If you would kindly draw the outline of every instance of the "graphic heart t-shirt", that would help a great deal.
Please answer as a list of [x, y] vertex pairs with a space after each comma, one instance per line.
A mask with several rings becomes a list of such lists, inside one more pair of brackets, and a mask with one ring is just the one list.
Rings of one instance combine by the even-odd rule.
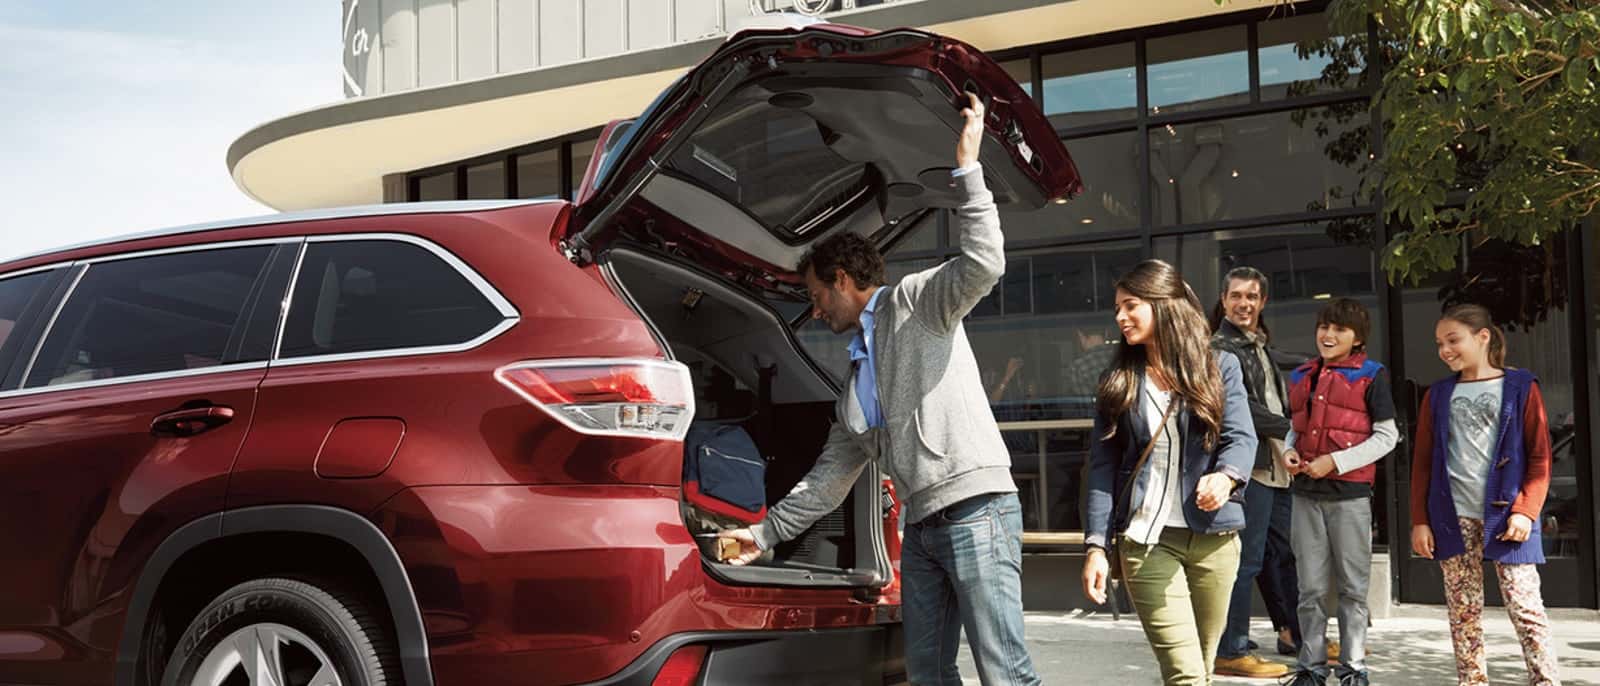
[[1449, 450], [1447, 467], [1451, 485], [1452, 498], [1458, 516], [1476, 519], [1484, 518], [1486, 482], [1494, 461], [1494, 455], [1499, 436], [1499, 415], [1503, 394], [1504, 376], [1491, 379], [1457, 383], [1450, 402]]

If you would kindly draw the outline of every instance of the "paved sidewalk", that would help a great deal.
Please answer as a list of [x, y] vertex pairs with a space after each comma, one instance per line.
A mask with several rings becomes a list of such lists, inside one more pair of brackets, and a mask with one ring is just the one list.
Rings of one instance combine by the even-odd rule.
[[[1160, 683], [1159, 672], [1136, 617], [1126, 615], [1118, 622], [1106, 613], [1027, 613], [1026, 631], [1031, 654], [1045, 684], [1115, 684], [1119, 686], [1140, 686]], [[1397, 610], [1394, 617], [1374, 621], [1368, 640], [1373, 652], [1368, 661], [1374, 685], [1407, 684], [1437, 686], [1455, 683], [1454, 663], [1445, 611], [1441, 607], [1409, 606]], [[1556, 609], [1552, 614], [1563, 683], [1568, 686], [1600, 686], [1600, 612]], [[1491, 681], [1495, 684], [1526, 684], [1520, 649], [1508, 619], [1500, 608], [1486, 608], [1486, 640]], [[1271, 679], [1218, 678], [1215, 684], [1230, 686], [1263, 686], [1277, 683]], [[966, 684], [979, 684], [967, 648], [962, 645], [961, 666]], [[1269, 645], [1273, 634], [1269, 623], [1264, 618], [1254, 623], [1252, 634], [1258, 642]], [[1271, 658], [1290, 663], [1290, 659], [1272, 654]]]

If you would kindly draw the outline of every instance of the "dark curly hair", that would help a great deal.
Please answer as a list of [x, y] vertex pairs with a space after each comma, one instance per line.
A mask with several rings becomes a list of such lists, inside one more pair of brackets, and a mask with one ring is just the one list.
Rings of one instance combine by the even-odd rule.
[[1356, 342], [1352, 349], [1357, 352], [1364, 352], [1367, 339], [1371, 329], [1370, 316], [1367, 309], [1358, 301], [1348, 298], [1338, 298], [1325, 305], [1318, 313], [1316, 323], [1319, 327], [1326, 324], [1336, 325], [1353, 330]]
[[855, 281], [858, 288], [863, 289], [885, 285], [884, 259], [874, 244], [861, 235], [846, 231], [829, 237], [812, 246], [801, 259], [797, 268], [802, 275], [809, 271], [819, 280], [831, 286], [835, 280], [836, 270], [841, 269]]

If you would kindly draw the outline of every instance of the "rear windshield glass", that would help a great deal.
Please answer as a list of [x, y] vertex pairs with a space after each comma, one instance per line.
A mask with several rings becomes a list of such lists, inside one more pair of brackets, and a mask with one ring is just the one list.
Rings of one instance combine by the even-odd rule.
[[753, 215], [761, 223], [786, 239], [802, 239], [837, 210], [849, 207], [869, 193], [875, 183], [875, 171], [869, 164], [845, 159], [828, 147], [838, 136], [801, 112], [769, 105], [762, 89], [750, 88], [723, 105], [720, 120], [704, 124], [687, 143], [676, 151], [669, 165], [670, 171], [692, 180]]

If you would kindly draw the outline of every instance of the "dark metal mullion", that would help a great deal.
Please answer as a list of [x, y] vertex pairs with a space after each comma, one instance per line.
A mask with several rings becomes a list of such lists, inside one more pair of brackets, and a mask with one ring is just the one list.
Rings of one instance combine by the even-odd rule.
[[1573, 355], [1575, 387], [1573, 395], [1575, 417], [1589, 417], [1591, 421], [1576, 421], [1573, 449], [1580, 512], [1589, 512], [1590, 516], [1580, 518], [1579, 570], [1591, 570], [1591, 583], [1579, 587], [1579, 603], [1592, 609], [1600, 605], [1600, 528], [1595, 525], [1600, 519], [1600, 485], [1594, 465], [1595, 458], [1600, 458], [1600, 433], [1593, 428], [1600, 422], [1600, 380], [1596, 380], [1599, 370], [1593, 367], [1598, 341], [1592, 340], [1592, 329], [1600, 319], [1600, 303], [1591, 302], [1587, 281], [1595, 276], [1586, 267], [1586, 260], [1592, 253], [1600, 263], [1600, 244], [1595, 240], [1596, 222], [1591, 218], [1567, 230], [1568, 252], [1567, 277], [1571, 294], [1569, 312], [1579, 316], [1569, 318], [1570, 350], [1584, 353]]
[[1250, 103], [1255, 104], [1261, 103], [1259, 42], [1258, 23], [1253, 21], [1247, 24], [1247, 49], [1249, 72], [1249, 83]]
[[463, 200], [467, 198], [468, 194], [467, 172], [468, 166], [464, 164], [457, 164], [454, 169], [455, 179], [455, 198], [458, 200]]
[[1136, 93], [1137, 97], [1136, 116], [1136, 129], [1139, 171], [1138, 192], [1141, 239], [1141, 258], [1147, 259], [1153, 256], [1153, 239], [1151, 233], [1153, 221], [1153, 195], [1150, 182], [1151, 168], [1151, 150], [1148, 137], [1149, 121], [1148, 106], [1147, 49], [1145, 37], [1137, 37], [1135, 43]]
[[558, 150], [558, 173], [560, 177], [558, 186], [560, 197], [569, 201], [573, 199], [573, 191], [571, 166], [571, 151], [572, 147], [571, 139], [561, 141]]
[[1133, 131], [1137, 124], [1127, 121], [1115, 121], [1103, 123], [1069, 127], [1057, 127], [1055, 131], [1059, 138], [1081, 138], [1100, 135]]
[[1042, 53], [1038, 51], [1032, 51], [1029, 58], [1033, 97], [1037, 106], [1042, 112], [1044, 109], [1044, 97], [1042, 69]]
[[[1383, 460], [1386, 482], [1389, 486], [1387, 527], [1390, 557], [1390, 601], [1400, 601], [1406, 577], [1405, 571], [1410, 562], [1409, 531], [1405, 524], [1409, 519], [1409, 475], [1401, 489], [1397, 476], [1409, 474], [1410, 461], [1407, 449], [1401, 448], [1389, 460]], [[1393, 371], [1392, 379], [1408, 380], [1404, 349], [1404, 323], [1405, 319], [1403, 289], [1391, 287], [1386, 273], [1382, 270], [1381, 257], [1390, 238], [1384, 207], [1385, 199], [1380, 182], [1374, 194], [1372, 247], [1378, 277], [1378, 295], [1386, 310], [1385, 317], [1388, 328], [1388, 359]], [[1384, 144], [1382, 113], [1375, 113], [1369, 119], [1369, 144], [1374, 155], [1381, 156]], [[1415, 387], [1408, 383], [1391, 383], [1391, 394], [1403, 395], [1396, 403], [1403, 421], [1415, 411], [1413, 399], [1405, 392]], [[1368, 45], [1375, 45], [1378, 38], [1376, 21], [1368, 19]], [[1407, 470], [1400, 470], [1397, 465], [1398, 460], [1406, 460]], [[1415, 426], [1413, 417], [1410, 426]]]
[[1243, 116], [1269, 114], [1302, 109], [1307, 109], [1370, 100], [1371, 94], [1357, 90], [1309, 95], [1298, 98], [1267, 101], [1262, 103], [1235, 105], [1196, 111], [1162, 114], [1149, 117], [1147, 123], [1151, 126], [1178, 125], [1191, 124]]
[[519, 185], [518, 172], [517, 168], [518, 156], [507, 154], [504, 159], [505, 171], [504, 175], [505, 185], [505, 199], [514, 199], [518, 197]]

